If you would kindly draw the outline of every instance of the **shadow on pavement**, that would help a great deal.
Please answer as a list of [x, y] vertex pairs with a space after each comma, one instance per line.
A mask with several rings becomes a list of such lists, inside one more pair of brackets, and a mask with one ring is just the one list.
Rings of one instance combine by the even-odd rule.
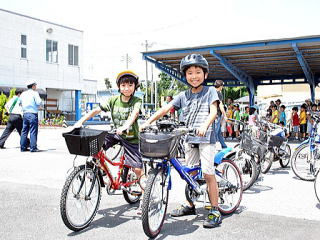
[[282, 174], [289, 174], [289, 173], [288, 169], [290, 168], [284, 168], [280, 167], [278, 168], [274, 168], [268, 171], [267, 175], [271, 175]]
[[244, 190], [243, 194], [255, 194], [265, 191], [269, 191], [273, 189], [272, 187], [264, 185], [260, 185], [256, 183], [255, 184], [245, 191]]
[[[139, 220], [140, 216], [136, 214], [136, 211], [131, 211], [136, 209], [140, 205], [136, 204], [132, 205], [125, 204], [120, 206], [112, 208], [107, 208], [102, 210], [98, 210], [97, 214], [94, 218], [100, 218], [96, 220], [93, 220], [89, 226], [83, 230], [78, 232], [72, 232], [67, 235], [69, 236], [75, 236], [79, 235], [96, 228], [114, 228], [126, 222], [134, 219]], [[134, 214], [129, 214], [132, 213]]]

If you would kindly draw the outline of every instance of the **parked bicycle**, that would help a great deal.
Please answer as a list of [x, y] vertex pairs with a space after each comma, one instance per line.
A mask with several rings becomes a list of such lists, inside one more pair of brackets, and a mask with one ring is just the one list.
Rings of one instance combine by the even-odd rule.
[[317, 171], [320, 167], [320, 126], [319, 121], [320, 123], [320, 117], [317, 115], [312, 115], [313, 124], [311, 133], [309, 138], [301, 143], [296, 149], [293, 154], [291, 160], [291, 167], [293, 171], [296, 176], [303, 180], [310, 181], [314, 181], [316, 176]]
[[265, 167], [260, 167], [267, 164], [267, 168], [269, 164], [265, 157], [265, 154], [267, 151], [266, 143], [265, 145], [260, 139], [256, 137], [257, 132], [253, 132], [252, 128], [251, 128], [245, 123], [241, 121], [233, 119], [229, 119], [229, 121], [236, 122], [244, 127], [240, 136], [240, 143], [234, 147], [234, 150], [228, 156], [231, 160], [235, 162], [241, 172], [243, 184], [243, 189], [244, 191], [250, 188], [254, 183], [257, 179], [262, 169], [264, 172]]
[[[180, 175], [181, 178], [186, 181], [185, 195], [188, 201], [193, 202], [198, 200], [202, 196], [205, 205], [208, 193], [206, 183], [202, 175], [201, 166], [188, 167], [182, 165], [180, 161], [176, 158], [177, 148], [180, 137], [186, 134], [190, 134], [191, 131], [183, 127], [178, 127], [174, 126], [174, 129], [169, 131], [164, 128], [161, 129], [152, 127], [147, 128], [145, 131], [140, 133], [140, 150], [144, 160], [149, 162], [152, 169], [149, 174], [143, 200], [142, 211], [142, 221], [143, 229], [146, 235], [151, 238], [155, 238], [160, 232], [163, 225], [167, 209], [169, 197], [169, 191], [172, 187], [171, 171], [171, 167], [174, 167]], [[227, 148], [215, 155], [214, 160], [216, 166], [216, 175], [219, 191], [219, 203], [218, 207], [221, 214], [232, 214], [238, 207], [242, 198], [242, 181], [240, 172], [235, 163], [228, 159], [223, 158], [232, 148]]]
[[[267, 134], [267, 139], [268, 149], [271, 153], [270, 159], [271, 158], [275, 163], [275, 161], [279, 161], [280, 165], [282, 168], [286, 168], [290, 162], [291, 156], [291, 149], [285, 134], [284, 128], [278, 125], [271, 123], [267, 121], [261, 120], [260, 123], [261, 129], [262, 127]], [[270, 166], [268, 170], [270, 169], [272, 162], [271, 162]]]
[[[74, 231], [79, 231], [87, 227], [93, 220], [98, 210], [101, 198], [101, 187], [105, 187], [108, 194], [112, 194], [117, 190], [122, 190], [124, 198], [129, 204], [133, 204], [139, 201], [142, 194], [139, 180], [131, 167], [124, 165], [124, 155], [121, 156], [119, 161], [111, 161], [105, 153], [102, 147], [107, 131], [95, 130], [94, 129], [80, 128], [63, 134], [69, 151], [72, 154], [87, 156], [85, 164], [76, 167], [74, 162], [73, 170], [67, 178], [61, 194], [60, 207], [60, 211], [63, 222], [68, 228]], [[116, 175], [109, 169], [108, 164], [118, 167]]]

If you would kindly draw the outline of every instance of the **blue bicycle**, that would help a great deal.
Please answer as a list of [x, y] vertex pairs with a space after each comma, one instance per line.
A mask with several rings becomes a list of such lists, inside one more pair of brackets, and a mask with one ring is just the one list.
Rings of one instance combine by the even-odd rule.
[[301, 143], [296, 149], [292, 156], [291, 161], [291, 167], [293, 171], [296, 176], [303, 180], [310, 181], [314, 181], [316, 177], [317, 170], [320, 169], [320, 118], [317, 114], [312, 116], [313, 122], [313, 127], [309, 138]]
[[[157, 237], [160, 232], [163, 225], [168, 204], [169, 195], [169, 191], [172, 187], [171, 172], [171, 167], [175, 168], [182, 179], [186, 181], [185, 195], [188, 201], [193, 202], [198, 200], [202, 196], [205, 205], [208, 195], [206, 183], [202, 175], [201, 166], [188, 167], [182, 165], [180, 161], [175, 157], [180, 137], [189, 133], [188, 129], [180, 127], [176, 128], [168, 125], [166, 127], [156, 128], [149, 128], [140, 134], [140, 151], [143, 156], [143, 160], [148, 162], [152, 168], [149, 172], [144, 195], [142, 209], [142, 221], [143, 229], [146, 235], [151, 238]], [[218, 183], [219, 193], [219, 209], [222, 215], [232, 214], [239, 206], [242, 198], [242, 180], [240, 172], [236, 165], [233, 161], [223, 158], [232, 148], [227, 148], [215, 155], [214, 160], [216, 167], [216, 178]]]

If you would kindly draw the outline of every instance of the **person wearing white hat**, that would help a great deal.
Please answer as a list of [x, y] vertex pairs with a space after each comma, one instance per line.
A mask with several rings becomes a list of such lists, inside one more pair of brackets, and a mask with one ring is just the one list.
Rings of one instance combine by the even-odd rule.
[[30, 152], [38, 152], [39, 150], [37, 147], [38, 124], [38, 112], [39, 108], [42, 103], [41, 99], [38, 92], [36, 90], [37, 84], [35, 80], [30, 80], [26, 82], [28, 90], [21, 94], [21, 99], [23, 115], [23, 126], [21, 134], [20, 144], [20, 148], [22, 152], [27, 150], [27, 136], [30, 131]]

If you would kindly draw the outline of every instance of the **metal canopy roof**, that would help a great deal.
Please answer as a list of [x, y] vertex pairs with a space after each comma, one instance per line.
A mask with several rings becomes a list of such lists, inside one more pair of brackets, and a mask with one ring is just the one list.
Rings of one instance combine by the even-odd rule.
[[258, 85], [283, 84], [309, 83], [311, 88], [311, 97], [314, 97], [314, 88], [319, 83], [320, 71], [320, 36], [307, 36], [303, 37], [270, 40], [254, 41], [238, 43], [213, 45], [196, 47], [143, 52], [143, 58], [148, 61], [154, 63], [156, 67], [173, 77], [181, 81], [186, 82], [179, 72], [179, 65], [182, 58], [188, 54], [195, 53], [201, 54], [208, 60], [210, 67], [209, 76], [205, 83], [209, 85], [218, 79], [225, 81], [225, 86], [238, 86], [245, 85], [248, 89], [251, 96]]

